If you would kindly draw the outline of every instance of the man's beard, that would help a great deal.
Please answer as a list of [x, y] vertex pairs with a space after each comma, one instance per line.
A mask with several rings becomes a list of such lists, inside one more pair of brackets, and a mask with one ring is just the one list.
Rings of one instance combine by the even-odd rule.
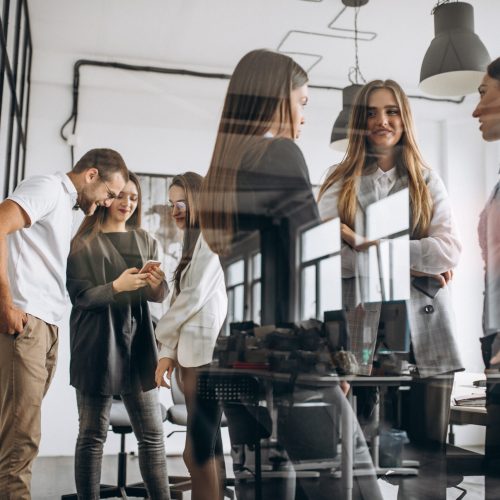
[[78, 195], [77, 199], [77, 203], [79, 207], [84, 213], [86, 215], [91, 215], [95, 212], [96, 206], [94, 200], [90, 197], [84, 188]]

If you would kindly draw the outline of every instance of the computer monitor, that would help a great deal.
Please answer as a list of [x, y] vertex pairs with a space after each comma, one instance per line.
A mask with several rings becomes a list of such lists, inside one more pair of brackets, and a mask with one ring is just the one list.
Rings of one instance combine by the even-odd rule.
[[381, 308], [378, 333], [379, 350], [398, 352], [409, 352], [410, 346], [410, 331], [407, 312], [406, 301], [389, 301], [381, 304]]
[[328, 346], [333, 351], [342, 349], [345, 350], [350, 350], [350, 342], [348, 326], [346, 315], [344, 310], [334, 310], [330, 311], [324, 311], [324, 317], [323, 322], [324, 322]]

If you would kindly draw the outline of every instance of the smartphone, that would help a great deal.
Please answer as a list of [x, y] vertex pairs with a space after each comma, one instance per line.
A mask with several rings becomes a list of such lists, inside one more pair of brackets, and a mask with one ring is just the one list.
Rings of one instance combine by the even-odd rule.
[[436, 279], [426, 276], [422, 276], [418, 277], [414, 277], [411, 282], [412, 286], [430, 298], [434, 298], [441, 289], [441, 285]]
[[156, 260], [148, 260], [144, 265], [139, 272], [139, 274], [146, 273], [150, 272], [153, 268], [159, 267], [161, 264], [161, 262]]

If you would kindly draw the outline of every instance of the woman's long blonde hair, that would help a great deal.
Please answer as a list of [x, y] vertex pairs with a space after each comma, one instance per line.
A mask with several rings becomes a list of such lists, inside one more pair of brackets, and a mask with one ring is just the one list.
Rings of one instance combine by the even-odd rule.
[[396, 166], [400, 175], [407, 175], [410, 195], [411, 215], [411, 237], [416, 240], [427, 235], [432, 216], [433, 208], [432, 199], [424, 177], [424, 172], [427, 167], [423, 160], [415, 139], [414, 125], [408, 98], [400, 86], [394, 80], [374, 80], [363, 86], [357, 94], [349, 122], [348, 140], [348, 146], [344, 159], [329, 175], [321, 187], [318, 198], [320, 199], [329, 188], [339, 181], [343, 182], [338, 201], [338, 209], [341, 221], [355, 231], [355, 217], [357, 209], [356, 188], [358, 179], [364, 172], [366, 168], [374, 163], [374, 158], [367, 135], [368, 101], [371, 92], [380, 89], [387, 89], [392, 91], [400, 110], [403, 127], [403, 134], [397, 146]]
[[209, 169], [202, 185], [200, 222], [203, 235], [210, 248], [217, 254], [224, 255], [230, 246], [234, 231], [234, 221], [236, 209], [236, 188], [237, 176], [244, 155], [250, 154], [253, 161], [258, 161], [272, 140], [261, 140], [265, 133], [277, 126], [276, 135], [295, 136], [290, 97], [293, 90], [306, 84], [308, 80], [307, 73], [287, 55], [263, 49], [252, 51], [244, 56], [237, 65], [231, 78], [225, 100], [213, 154]]

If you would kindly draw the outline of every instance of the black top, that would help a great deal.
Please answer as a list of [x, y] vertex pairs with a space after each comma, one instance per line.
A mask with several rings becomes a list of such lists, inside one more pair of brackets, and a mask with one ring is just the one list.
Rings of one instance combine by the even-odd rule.
[[316, 202], [313, 195], [307, 167], [301, 151], [292, 140], [263, 138], [255, 146], [244, 155], [237, 179], [237, 225], [236, 240], [240, 231], [259, 231], [262, 259], [262, 323], [267, 324], [293, 320], [292, 308], [293, 300], [292, 281], [289, 276], [295, 276], [295, 244], [297, 231], [300, 227], [320, 220]]
[[[141, 269], [142, 265], [142, 261], [136, 239], [134, 234], [128, 231], [124, 232], [112, 232], [104, 233], [124, 260], [127, 268], [136, 268]], [[124, 300], [130, 301], [132, 308], [132, 316], [140, 321], [141, 313], [141, 290], [137, 291], [132, 291], [122, 297], [126, 299]]]
[[142, 267], [142, 263], [136, 239], [130, 231], [124, 232], [112, 232], [104, 233], [105, 235], [111, 242], [123, 258], [128, 268], [137, 267], [140, 269]]
[[143, 230], [134, 230], [126, 233], [99, 234], [86, 246], [68, 258], [67, 277], [67, 287], [73, 306], [70, 321], [70, 383], [83, 393], [110, 395], [149, 390], [155, 387], [154, 376], [157, 360], [156, 342], [147, 300], [162, 301], [165, 291], [153, 298], [149, 287], [133, 292], [113, 293], [112, 282], [128, 267], [141, 267], [148, 259], [158, 259], [157, 242]]

